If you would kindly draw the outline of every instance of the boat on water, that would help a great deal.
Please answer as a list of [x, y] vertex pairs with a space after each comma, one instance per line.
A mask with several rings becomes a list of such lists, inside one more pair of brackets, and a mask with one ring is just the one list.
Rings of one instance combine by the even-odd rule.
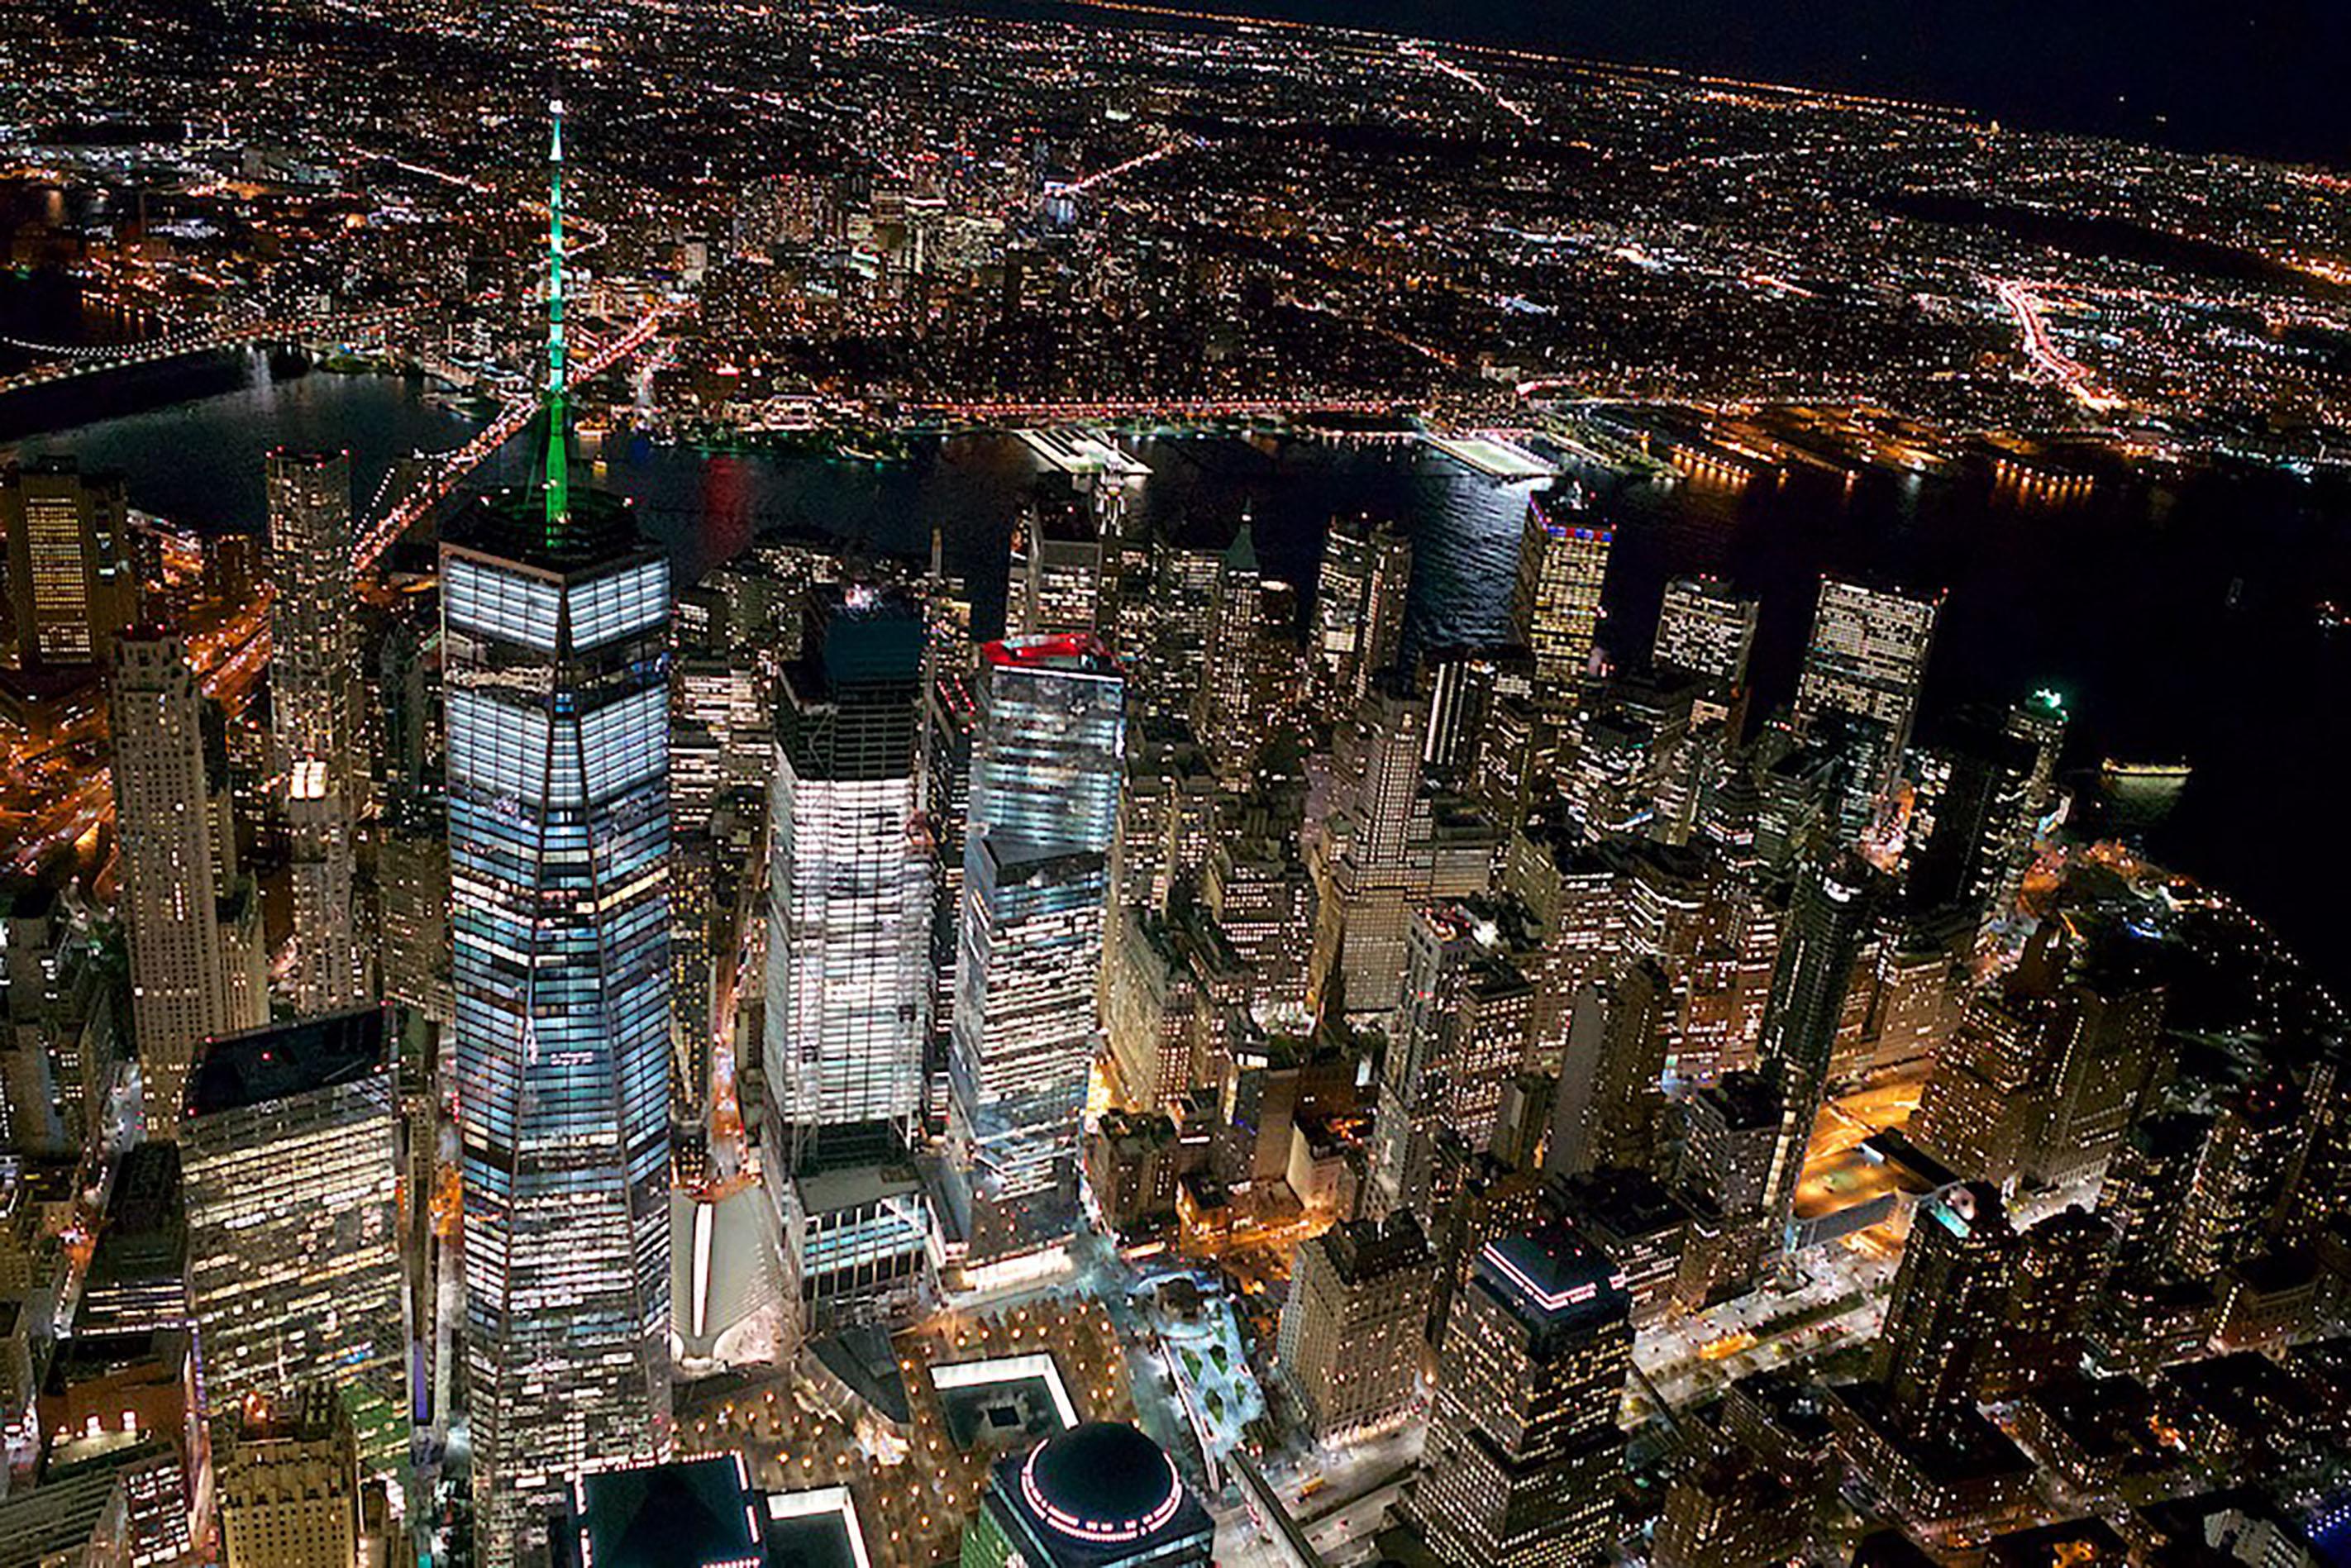
[[2192, 766], [2186, 762], [2126, 762], [2109, 758], [2102, 761], [2101, 779], [2110, 785], [2122, 788], [2179, 788], [2187, 782], [2192, 772]]
[[2118, 826], [2148, 828], [2164, 820], [2176, 806], [2191, 776], [2192, 767], [2187, 762], [2127, 762], [2110, 758], [2102, 760], [2099, 776], [2099, 792]]

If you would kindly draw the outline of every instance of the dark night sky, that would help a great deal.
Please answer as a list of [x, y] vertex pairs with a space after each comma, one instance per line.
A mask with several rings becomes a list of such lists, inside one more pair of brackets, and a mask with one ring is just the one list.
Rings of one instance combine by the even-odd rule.
[[1975, 109], [2025, 125], [2121, 134], [2139, 139], [2351, 165], [2351, 0], [1187, 0], [1199, 8], [1542, 48], [1556, 53], [1755, 76], [1766, 79], [1919, 97]]

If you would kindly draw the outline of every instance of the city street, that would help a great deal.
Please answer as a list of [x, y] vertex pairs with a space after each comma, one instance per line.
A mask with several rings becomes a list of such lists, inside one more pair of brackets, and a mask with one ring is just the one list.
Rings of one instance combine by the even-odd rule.
[[[1416, 1420], [1377, 1437], [1335, 1448], [1319, 1446], [1304, 1455], [1270, 1458], [1262, 1471], [1267, 1483], [1318, 1556], [1334, 1568], [1370, 1558], [1374, 1536], [1416, 1465], [1426, 1436], [1425, 1423]], [[1295, 1568], [1296, 1558], [1284, 1544], [1270, 1538], [1245, 1500], [1218, 1507], [1218, 1561], [1262, 1565], [1266, 1568]]]

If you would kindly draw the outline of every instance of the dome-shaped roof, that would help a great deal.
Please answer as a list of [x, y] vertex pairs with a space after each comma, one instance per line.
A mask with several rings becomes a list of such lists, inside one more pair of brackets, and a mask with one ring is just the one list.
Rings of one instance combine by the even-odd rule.
[[1154, 1441], [1132, 1425], [1092, 1421], [1050, 1437], [1032, 1451], [1020, 1470], [1021, 1498], [1042, 1525], [1070, 1539], [1099, 1545], [1142, 1540], [1168, 1524], [1182, 1506], [1185, 1493], [1171, 1458]]

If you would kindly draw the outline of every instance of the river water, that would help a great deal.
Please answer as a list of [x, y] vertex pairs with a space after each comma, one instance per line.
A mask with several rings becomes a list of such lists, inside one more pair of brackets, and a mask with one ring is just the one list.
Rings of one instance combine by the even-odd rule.
[[[1777, 486], [1596, 481], [1601, 507], [1618, 524], [1603, 643], [1623, 653], [1646, 645], [1664, 580], [1679, 571], [1718, 570], [1764, 600], [1753, 675], [1764, 705], [1791, 693], [1819, 575], [1827, 570], [1875, 572], [1949, 595], [1925, 698], [1929, 716], [1967, 700], [2004, 701], [2040, 685], [2063, 690], [2075, 717], [2067, 762], [2090, 767], [2102, 756], [2191, 761], [2197, 770], [2179, 810], [2149, 845], [2158, 856], [2241, 896], [2342, 991], [2351, 991], [2351, 954], [2337, 913], [2351, 865], [2338, 795], [2351, 684], [2351, 635], [2321, 628], [2320, 601], [2351, 602], [2351, 492], [2268, 474], [2204, 475], [2168, 486], [2116, 476], [2062, 507], [2033, 503], [1975, 473], [1923, 481], [1799, 470]], [[362, 502], [403, 454], [458, 445], [475, 422], [427, 401], [415, 382], [299, 370], [249, 354], [145, 371], [0, 401], [0, 458], [59, 451], [126, 474], [133, 505], [205, 532], [262, 525], [262, 455], [274, 445], [348, 447]], [[1332, 515], [1364, 513], [1402, 523], [1417, 546], [1410, 635], [1416, 644], [1494, 636], [1504, 622], [1524, 491], [1499, 486], [1425, 447], [1188, 435], [1146, 440], [1135, 451], [1153, 468], [1141, 502], [1155, 513], [1227, 528], [1247, 509], [1268, 573], [1311, 585], [1322, 531]], [[921, 552], [938, 526], [952, 566], [970, 576], [985, 627], [1000, 595], [1009, 524], [1039, 466], [1015, 438], [985, 434], [922, 444], [904, 462], [717, 455], [628, 439], [594, 453], [593, 481], [631, 496], [686, 579], [740, 550], [762, 527], [803, 524], [898, 552]], [[484, 469], [485, 483], [523, 478], [530, 456], [518, 442]]]

